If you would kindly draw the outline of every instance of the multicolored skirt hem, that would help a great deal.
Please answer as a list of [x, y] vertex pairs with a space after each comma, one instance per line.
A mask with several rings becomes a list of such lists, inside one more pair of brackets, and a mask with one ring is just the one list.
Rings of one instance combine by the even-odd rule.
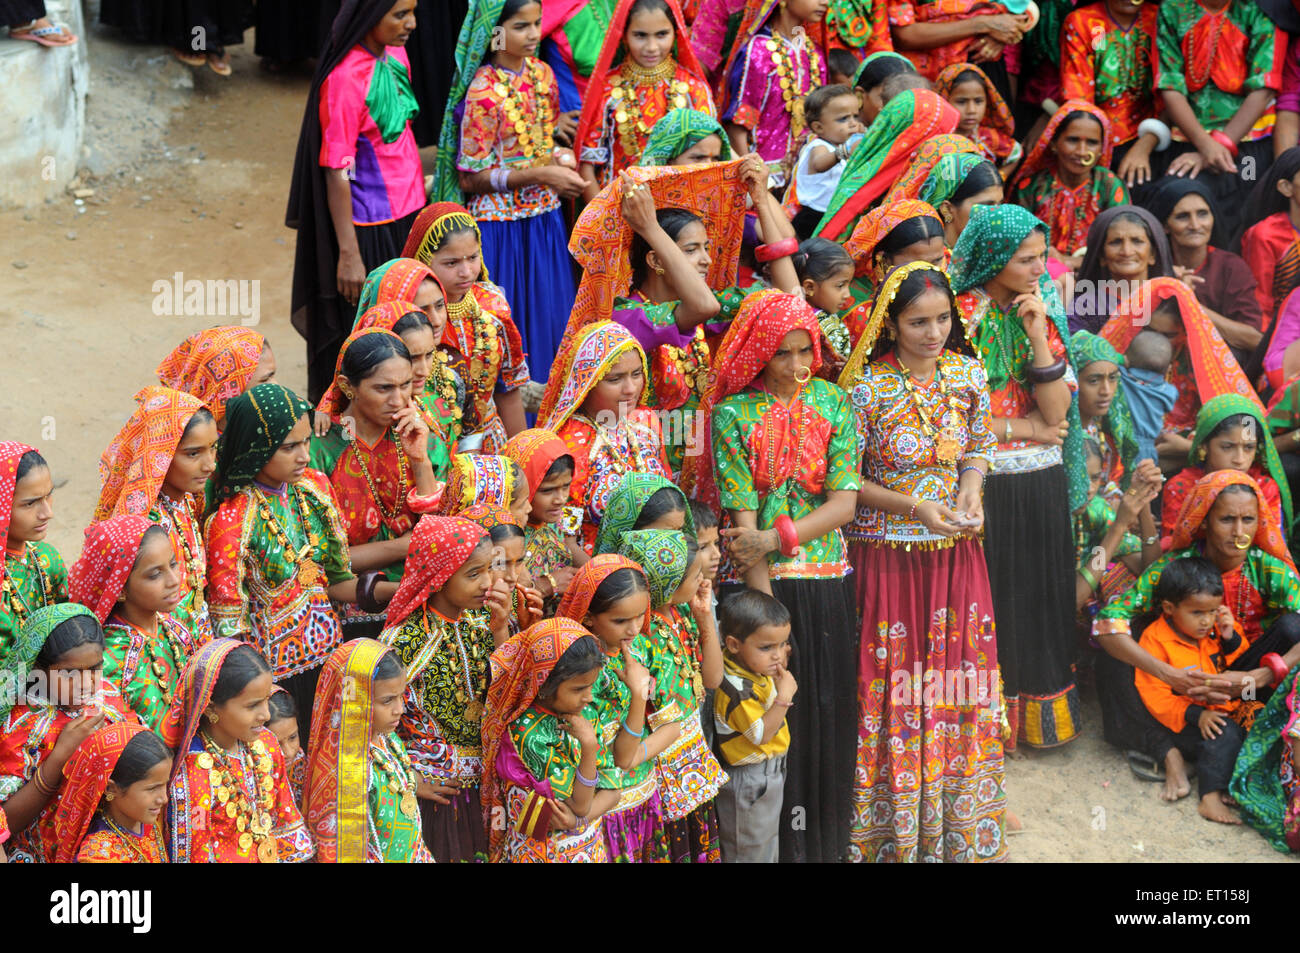
[[721, 842], [718, 817], [714, 799], [710, 800], [696, 808], [684, 817], [666, 822], [663, 828], [665, 844], [671, 863], [722, 863]]
[[703, 805], [710, 804], [717, 793], [729, 779], [704, 739], [699, 708], [680, 720], [681, 731], [678, 740], [657, 757], [654, 774], [665, 819], [670, 822], [681, 820]]
[[664, 822], [659, 794], [655, 786], [654, 777], [650, 777], [643, 782], [622, 791], [619, 805], [602, 816], [602, 829], [609, 863], [669, 863], [667, 843], [663, 833]]
[[516, 831], [513, 821], [524, 811], [524, 804], [530, 792], [516, 785], [509, 785], [506, 797], [506, 807], [509, 820], [506, 824], [504, 863], [606, 863], [608, 859], [602, 818], [591, 822], [582, 831], [568, 833], [552, 832], [544, 841], [528, 837]]

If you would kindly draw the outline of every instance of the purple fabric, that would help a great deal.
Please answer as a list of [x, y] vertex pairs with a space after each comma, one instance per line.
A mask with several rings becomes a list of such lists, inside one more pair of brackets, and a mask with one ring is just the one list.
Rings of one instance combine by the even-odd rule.
[[531, 790], [546, 798], [553, 798], [553, 793], [549, 780], [538, 781], [528, 770], [517, 752], [507, 729], [503, 734], [496, 759], [496, 768], [502, 783], [510, 783], [527, 790]]
[[1278, 313], [1274, 330], [1266, 354], [1263, 365], [1266, 372], [1279, 371], [1282, 367], [1284, 354], [1288, 346], [1300, 338], [1300, 289], [1295, 289], [1288, 295]]
[[659, 795], [656, 790], [645, 802], [634, 807], [605, 814], [602, 818], [604, 836], [610, 861], [643, 862], [647, 853], [653, 852], [662, 836], [663, 822]]
[[652, 355], [660, 346], [687, 347], [693, 339], [693, 334], [685, 334], [675, 324], [662, 326], [653, 323], [642, 308], [636, 307], [615, 308], [612, 314], [612, 320], [627, 329], [641, 346], [647, 355]]

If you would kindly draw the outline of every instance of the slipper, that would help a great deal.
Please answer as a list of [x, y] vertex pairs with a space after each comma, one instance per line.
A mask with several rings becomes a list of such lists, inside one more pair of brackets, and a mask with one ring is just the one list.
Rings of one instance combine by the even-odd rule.
[[224, 63], [219, 60], [216, 54], [209, 53], [205, 60], [208, 67], [216, 74], [225, 77], [231, 76], [233, 71], [229, 63]]
[[189, 53], [177, 48], [172, 48], [171, 53], [176, 59], [185, 65], [192, 67], [198, 67], [204, 65], [206, 58], [203, 54], [195, 53]]
[[1126, 752], [1126, 756], [1130, 769], [1136, 778], [1143, 781], [1157, 783], [1166, 781], [1164, 769], [1151, 758], [1137, 751], [1131, 750]]
[[[51, 26], [15, 30], [11, 27], [10, 34], [11, 39], [29, 40], [50, 48], [75, 45], [79, 38], [72, 34], [62, 25], [49, 25]], [[54, 40], [56, 36], [60, 40]]]

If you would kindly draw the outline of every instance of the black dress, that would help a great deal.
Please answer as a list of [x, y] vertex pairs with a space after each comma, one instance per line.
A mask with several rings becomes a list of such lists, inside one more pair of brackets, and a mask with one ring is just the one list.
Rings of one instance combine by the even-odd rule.
[[254, 51], [257, 56], [286, 63], [315, 58], [321, 51], [333, 21], [340, 8], [341, 0], [257, 0], [255, 18], [255, 44]]
[[102, 0], [100, 23], [121, 29], [131, 40], [186, 50], [218, 52], [228, 46], [242, 43], [244, 31], [253, 24], [252, 0]]
[[421, 111], [411, 123], [418, 146], [424, 147], [437, 144], [455, 67], [455, 53], [458, 36], [468, 9], [467, 0], [443, 0], [433, 4], [420, 4], [416, 9], [417, 26], [405, 47], [410, 61], [412, 87]]

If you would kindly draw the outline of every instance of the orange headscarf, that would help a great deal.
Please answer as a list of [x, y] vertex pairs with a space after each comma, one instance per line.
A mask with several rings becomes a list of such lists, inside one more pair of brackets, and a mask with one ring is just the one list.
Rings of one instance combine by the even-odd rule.
[[949, 101], [957, 77], [966, 72], [976, 73], [984, 88], [987, 102], [984, 118], [979, 127], [990, 135], [991, 147], [996, 154], [1002, 155], [1004, 151], [1009, 152], [1014, 144], [1014, 118], [1004, 98], [984, 71], [975, 64], [967, 63], [954, 63], [944, 68], [935, 79], [934, 90]]
[[[338, 384], [337, 378], [341, 374], [345, 355], [350, 346], [366, 336], [377, 334], [388, 336], [398, 341], [405, 351], [405, 344], [398, 335], [376, 322], [370, 326], [354, 331], [343, 343], [337, 355], [334, 379], [317, 405], [317, 409], [333, 418], [337, 418], [350, 405], [350, 399], [346, 397]], [[391, 315], [396, 309], [406, 308], [403, 314], [413, 311], [424, 313], [412, 305], [401, 304], [380, 305], [367, 311], [367, 315], [383, 308], [385, 317]]]
[[[588, 612], [598, 587], [612, 574], [622, 569], [630, 569], [641, 575], [649, 593], [649, 584], [644, 570], [638, 563], [620, 554], [608, 553], [594, 556], [574, 574], [556, 611], [556, 615], [582, 623]], [[648, 610], [644, 616], [642, 632], [649, 633], [651, 613]]]
[[246, 390], [266, 345], [264, 336], [248, 327], [226, 326], [203, 330], [189, 336], [159, 364], [156, 372], [161, 384], [191, 394], [208, 407], [214, 415], [219, 430], [224, 430], [226, 402]]
[[1073, 113], [1083, 112], [1096, 119], [1102, 129], [1102, 141], [1101, 154], [1093, 168], [1108, 169], [1111, 163], [1113, 144], [1108, 117], [1093, 104], [1080, 100], [1067, 100], [1053, 116], [1009, 184], [1007, 194], [1012, 195], [1020, 184], [1042, 170], [1055, 167], [1055, 153], [1052, 149], [1053, 140], [1065, 119]]
[[939, 214], [930, 204], [914, 199], [904, 199], [892, 202], [886, 202], [864, 215], [843, 247], [855, 261], [855, 277], [867, 276], [874, 285], [878, 285], [884, 276], [884, 271], [874, 259], [876, 250], [881, 241], [898, 225], [913, 218], [931, 217], [942, 224]]
[[954, 133], [944, 133], [934, 136], [922, 143], [912, 155], [907, 167], [885, 194], [882, 205], [909, 199], [918, 199], [923, 185], [937, 164], [944, 156], [963, 153], [981, 155], [979, 147], [967, 137]]
[[1257, 527], [1252, 545], [1283, 561], [1294, 570], [1295, 566], [1284, 536], [1273, 515], [1271, 508], [1263, 504], [1264, 496], [1258, 484], [1246, 473], [1233, 470], [1220, 470], [1206, 475], [1197, 481], [1189, 493], [1177, 518], [1170, 548], [1177, 550], [1187, 548], [1196, 540], [1204, 537], [1204, 523], [1219, 494], [1230, 485], [1243, 485], [1251, 489], [1259, 502]]
[[[120, 722], [104, 725], [82, 743], [73, 753], [63, 769], [65, 781], [60, 791], [53, 823], [56, 840], [54, 862], [62, 864], [75, 862], [79, 850], [93, 821], [119, 759], [128, 743], [138, 735], [150, 730], [139, 723]], [[153, 826], [144, 824], [144, 831], [147, 837]]]

